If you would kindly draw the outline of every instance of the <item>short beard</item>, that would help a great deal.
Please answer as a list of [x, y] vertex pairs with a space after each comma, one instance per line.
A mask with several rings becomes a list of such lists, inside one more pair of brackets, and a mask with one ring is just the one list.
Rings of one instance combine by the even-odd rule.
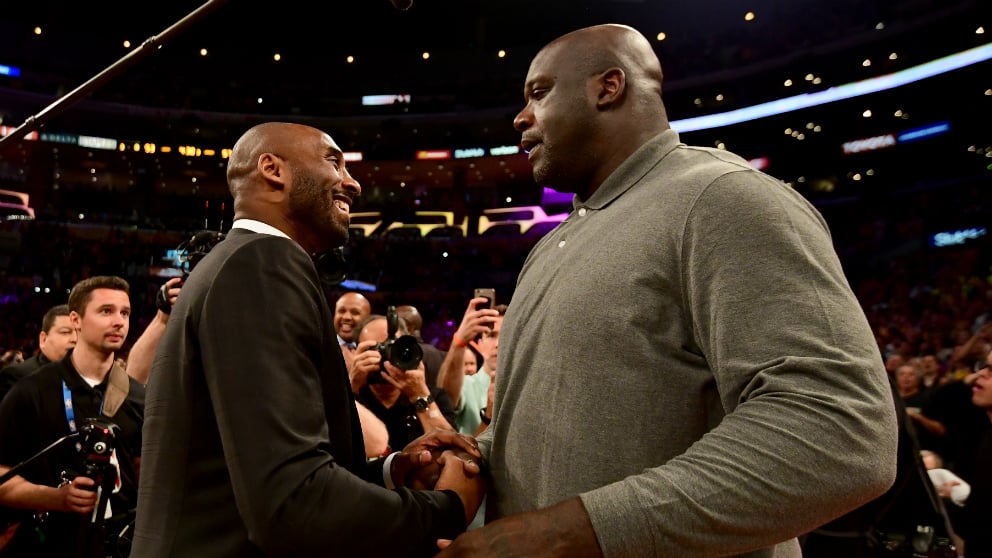
[[333, 217], [333, 207], [326, 194], [311, 174], [298, 168], [292, 168], [294, 178], [289, 200], [289, 207], [290, 217], [295, 221], [301, 224], [308, 230], [320, 236], [322, 243], [330, 249], [344, 245], [348, 238], [348, 223], [340, 224]]

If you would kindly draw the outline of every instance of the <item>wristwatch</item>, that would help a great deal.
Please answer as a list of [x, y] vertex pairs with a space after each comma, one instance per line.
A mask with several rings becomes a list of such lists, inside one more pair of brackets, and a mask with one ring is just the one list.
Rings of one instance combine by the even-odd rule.
[[482, 408], [479, 412], [480, 419], [483, 424], [490, 424], [491, 420], [491, 417], [486, 415], [486, 409]]
[[435, 400], [431, 395], [419, 397], [413, 401], [414, 406], [417, 412], [424, 412], [428, 410], [430, 406]]

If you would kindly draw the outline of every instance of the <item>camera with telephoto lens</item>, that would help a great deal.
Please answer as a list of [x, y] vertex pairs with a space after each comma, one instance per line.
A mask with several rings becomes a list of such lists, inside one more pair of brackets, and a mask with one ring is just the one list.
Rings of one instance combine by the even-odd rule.
[[[387, 310], [387, 340], [377, 344], [369, 350], [379, 350], [383, 363], [387, 361], [402, 370], [412, 370], [418, 367], [423, 357], [423, 350], [414, 336], [408, 335], [396, 336], [399, 327], [399, 319], [395, 306], [389, 306]], [[368, 375], [367, 383], [371, 384], [386, 382], [381, 378], [384, 371], [384, 364], [380, 364], [380, 368]]]

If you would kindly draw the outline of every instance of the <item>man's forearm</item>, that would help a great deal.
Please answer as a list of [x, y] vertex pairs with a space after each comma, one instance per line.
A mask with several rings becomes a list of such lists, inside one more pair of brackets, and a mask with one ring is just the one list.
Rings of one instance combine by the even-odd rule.
[[[19, 475], [16, 475], [0, 486], [0, 505], [13, 508], [45, 511], [58, 509], [58, 488], [31, 483]], [[4, 474], [11, 468], [7, 467], [0, 467], [0, 474]]]
[[135, 342], [128, 355], [126, 373], [141, 384], [147, 384], [158, 343], [159, 343], [165, 331], [169, 315], [159, 310], [141, 335]]
[[416, 415], [424, 432], [429, 432], [435, 429], [450, 430], [455, 430], [442, 413], [436, 402], [431, 402], [426, 411], [417, 411]]
[[452, 406], [456, 409], [460, 406], [460, 402], [462, 387], [464, 383], [464, 351], [457, 347], [452, 347], [447, 353], [439, 371], [437, 382], [439, 387], [445, 390], [452, 403]]
[[366, 453], [366, 457], [370, 458], [383, 455], [389, 447], [389, 442], [388, 431], [384, 423], [377, 417], [366, 407], [359, 403], [355, 403], [357, 408], [362, 430]]
[[602, 558], [602, 553], [591, 522], [583, 504], [579, 498], [573, 498], [547, 508], [506, 517], [488, 524], [482, 528], [469, 531], [458, 537], [450, 547], [440, 553], [438, 557], [450, 558], [461, 557], [483, 558], [502, 556], [539, 556], [551, 558]]

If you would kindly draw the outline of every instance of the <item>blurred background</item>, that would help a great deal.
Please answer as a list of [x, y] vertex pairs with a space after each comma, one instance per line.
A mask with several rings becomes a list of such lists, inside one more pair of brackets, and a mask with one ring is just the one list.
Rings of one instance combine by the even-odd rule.
[[[363, 196], [353, 207], [352, 234], [340, 266], [347, 281], [327, 288], [331, 303], [345, 290], [362, 290], [381, 314], [388, 304], [414, 304], [425, 319], [424, 337], [445, 349], [475, 287], [495, 287], [498, 303], [510, 301], [518, 272], [532, 244], [567, 214], [572, 198], [535, 185], [511, 120], [522, 107], [522, 85], [530, 59], [546, 42], [574, 28], [609, 22], [633, 25], [653, 41], [665, 74], [664, 94], [670, 117], [685, 143], [731, 150], [801, 192], [825, 214], [850, 280], [875, 329], [882, 353], [944, 354], [984, 324], [992, 298], [988, 232], [992, 178], [992, 21], [988, 0], [796, 0], [664, 2], [660, 0], [417, 0], [405, 11], [386, 0], [335, 2], [230, 0], [226, 2], [81, 2], [34, 0], [0, 8], [0, 135], [30, 129], [30, 134], [0, 143], [0, 347], [33, 349], [42, 314], [49, 306], [64, 302], [74, 281], [98, 273], [120, 274], [133, 284], [134, 331], [154, 314], [154, 291], [178, 270], [175, 249], [199, 230], [227, 231], [233, 214], [224, 176], [227, 152], [247, 127], [268, 120], [296, 121], [325, 129], [347, 153], [352, 173], [363, 185]], [[58, 103], [87, 84], [92, 87], [72, 103]], [[155, 40], [174, 25], [181, 26], [167, 41]], [[43, 126], [29, 125], [40, 114]]]

